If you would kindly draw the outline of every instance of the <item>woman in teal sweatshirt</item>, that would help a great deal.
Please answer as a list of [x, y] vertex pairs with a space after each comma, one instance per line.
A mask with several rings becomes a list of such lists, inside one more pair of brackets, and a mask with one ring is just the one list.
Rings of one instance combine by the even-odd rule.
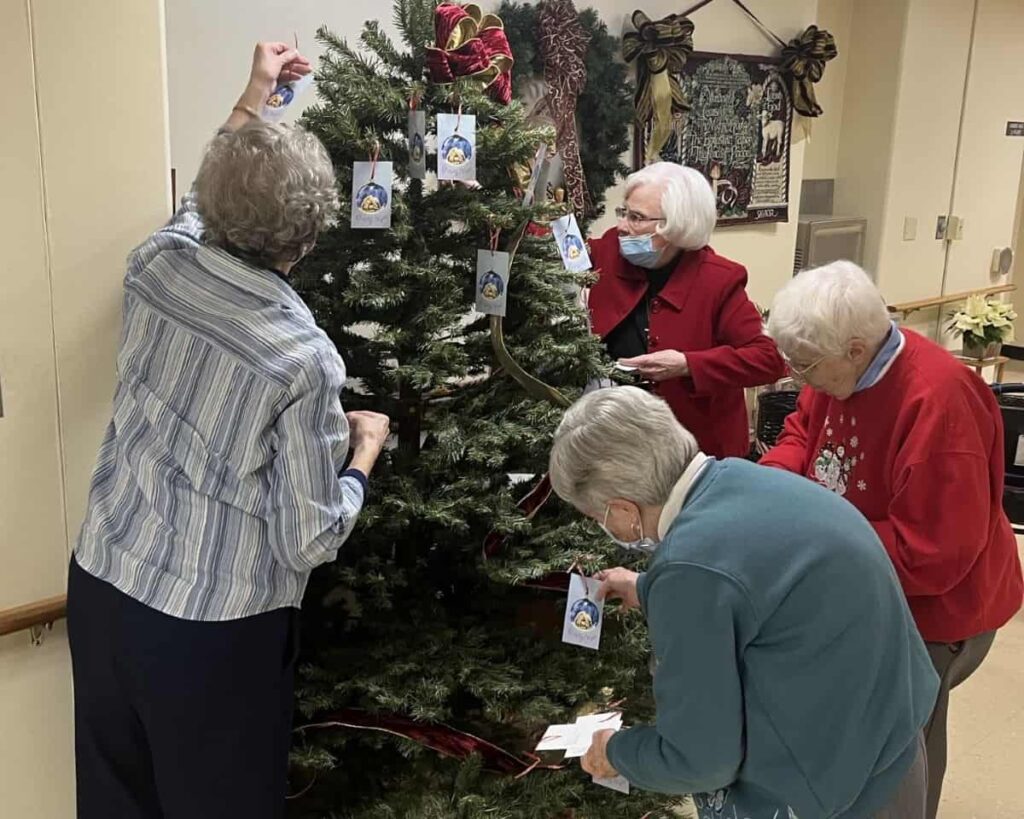
[[661, 400], [635, 387], [595, 391], [569, 409], [554, 439], [550, 473], [555, 492], [601, 524], [620, 545], [653, 553], [646, 572], [636, 575], [621, 568], [602, 573], [605, 592], [644, 609], [654, 653], [655, 724], [598, 734], [583, 766], [597, 776], [622, 775], [639, 788], [674, 794], [694, 793], [702, 816], [747, 819], [877, 819], [919, 819], [924, 816], [926, 781], [922, 731], [934, 703], [939, 684], [890, 562], [869, 523], [844, 499], [801, 478], [739, 460], [707, 458]]

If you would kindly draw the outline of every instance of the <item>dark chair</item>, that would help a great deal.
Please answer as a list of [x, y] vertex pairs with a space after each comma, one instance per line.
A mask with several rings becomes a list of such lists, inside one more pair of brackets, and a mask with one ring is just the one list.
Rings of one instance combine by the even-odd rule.
[[1024, 383], [1008, 383], [1006, 384], [993, 384], [992, 388], [1000, 405], [1004, 426], [1004, 453], [1005, 471], [1003, 507], [1014, 526], [1024, 525]]
[[757, 399], [757, 419], [755, 437], [749, 458], [758, 461], [762, 454], [774, 445], [783, 431], [785, 420], [796, 408], [799, 391], [793, 390], [779, 390], [760, 394]]

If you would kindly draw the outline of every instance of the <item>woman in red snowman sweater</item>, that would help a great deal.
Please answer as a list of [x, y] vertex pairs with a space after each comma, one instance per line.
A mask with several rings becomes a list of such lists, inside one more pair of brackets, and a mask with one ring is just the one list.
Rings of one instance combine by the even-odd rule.
[[1002, 507], [1004, 476], [1003, 427], [999, 407], [988, 385], [938, 345], [892, 323], [881, 294], [861, 269], [851, 262], [838, 262], [799, 274], [775, 298], [768, 327], [794, 374], [807, 384], [776, 446], [764, 456], [761, 463], [802, 474], [848, 499], [869, 519], [892, 561], [941, 680], [939, 698], [926, 734], [929, 768], [929, 817], [936, 816], [946, 761], [946, 716], [949, 692], [974, 672], [988, 653], [996, 632], [1021, 608], [1024, 585], [1014, 534]]

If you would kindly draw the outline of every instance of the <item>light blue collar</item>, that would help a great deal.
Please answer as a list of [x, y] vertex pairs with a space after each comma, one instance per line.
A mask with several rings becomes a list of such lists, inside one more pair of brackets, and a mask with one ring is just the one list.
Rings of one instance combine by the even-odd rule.
[[882, 379], [905, 347], [905, 338], [894, 320], [888, 336], [868, 368], [856, 384], [855, 393], [872, 387]]

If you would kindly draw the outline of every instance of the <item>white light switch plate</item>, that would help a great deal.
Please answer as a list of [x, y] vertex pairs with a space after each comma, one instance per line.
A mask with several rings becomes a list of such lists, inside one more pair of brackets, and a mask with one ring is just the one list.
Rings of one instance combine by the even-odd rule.
[[904, 220], [903, 233], [903, 241], [911, 241], [916, 240], [918, 225], [918, 221], [916, 217], [910, 216], [906, 216]]

